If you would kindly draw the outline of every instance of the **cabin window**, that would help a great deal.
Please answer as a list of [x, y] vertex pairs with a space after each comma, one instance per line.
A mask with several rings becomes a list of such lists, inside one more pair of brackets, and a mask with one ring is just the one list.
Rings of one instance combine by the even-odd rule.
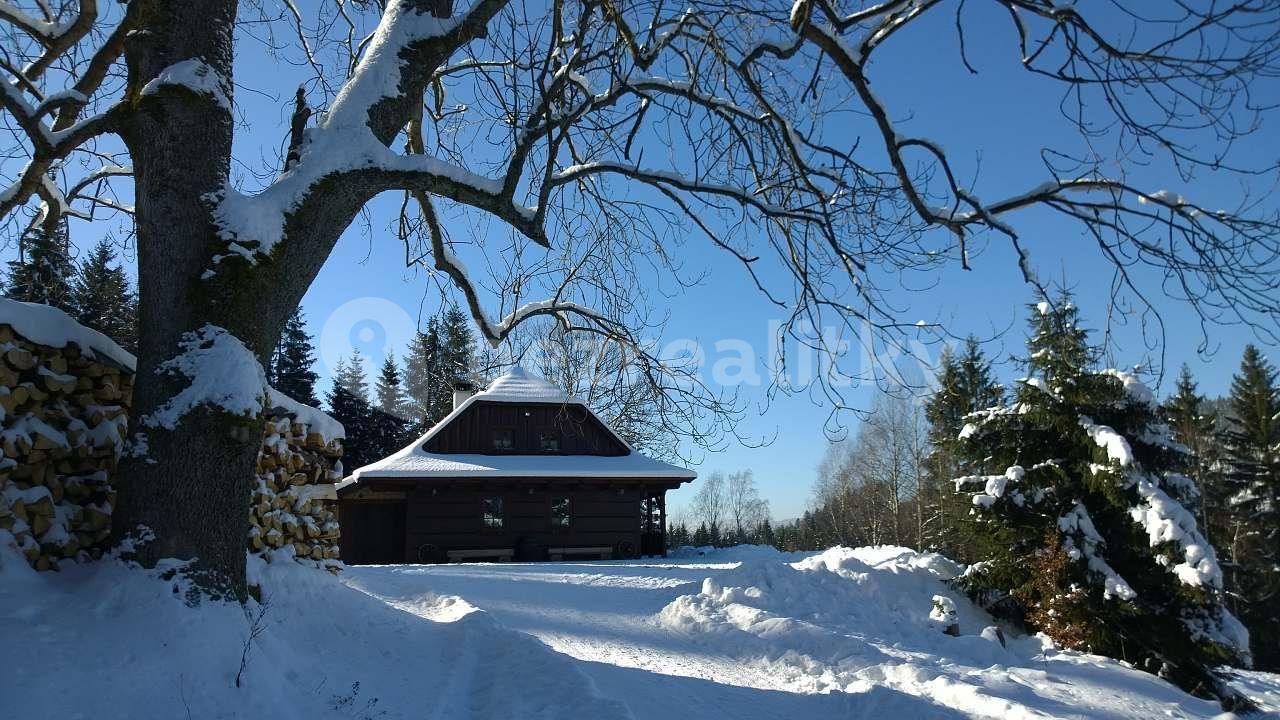
[[542, 430], [540, 433], [540, 449], [545, 452], [550, 451], [559, 451], [561, 448], [560, 437], [559, 433], [553, 430]]
[[493, 432], [493, 450], [508, 451], [514, 449], [514, 434], [512, 430], [508, 428], [496, 429]]
[[482, 499], [482, 523], [485, 528], [494, 529], [502, 529], [504, 525], [503, 506], [503, 502], [501, 497], [492, 497]]
[[640, 509], [641, 527], [642, 532], [656, 532], [660, 530], [662, 526], [661, 508], [658, 499], [654, 497], [647, 497], [641, 501]]
[[569, 497], [553, 497], [551, 501], [551, 525], [553, 529], [566, 529], [570, 527], [571, 521], [571, 506]]

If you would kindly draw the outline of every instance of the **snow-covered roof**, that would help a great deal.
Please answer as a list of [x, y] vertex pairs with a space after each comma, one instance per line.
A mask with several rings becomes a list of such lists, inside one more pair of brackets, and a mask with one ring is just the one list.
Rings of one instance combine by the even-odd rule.
[[485, 390], [475, 393], [459, 404], [444, 418], [410, 446], [422, 446], [471, 406], [479, 402], [518, 403], [548, 403], [580, 406], [599, 421], [618, 442], [631, 451], [630, 445], [597, 416], [581, 399], [567, 394], [561, 389], [540, 377], [530, 374], [517, 363], [504, 374], [493, 380]]
[[550, 403], [579, 405], [598, 420], [593, 411], [580, 399], [567, 394], [544, 379], [530, 374], [518, 365], [490, 383], [488, 388], [471, 396], [461, 403], [447, 416], [410, 445], [387, 457], [357, 469], [338, 488], [372, 477], [639, 477], [693, 479], [697, 474], [691, 470], [650, 458], [635, 451], [604, 422], [599, 422], [627, 449], [627, 454], [616, 456], [582, 455], [504, 454], [500, 455], [435, 453], [426, 452], [426, 443], [476, 402], [525, 403]]
[[421, 450], [420, 444], [415, 444], [379, 461], [358, 469], [338, 486], [341, 488], [367, 478], [455, 477], [576, 477], [692, 479], [697, 476], [694, 471], [657, 460], [634, 451], [620, 456], [578, 455], [501, 455], [429, 453]]
[[25, 302], [0, 297], [0, 324], [10, 325], [17, 334], [34, 343], [62, 349], [72, 342], [84, 352], [94, 357], [106, 357], [121, 367], [133, 371], [136, 366], [136, 358], [105, 335], [82, 325], [62, 311], [49, 305]]
[[520, 403], [534, 402], [572, 404], [584, 404], [581, 400], [568, 395], [559, 388], [542, 378], [530, 374], [517, 364], [503, 375], [493, 380], [489, 387], [475, 395], [474, 399], [495, 402]]

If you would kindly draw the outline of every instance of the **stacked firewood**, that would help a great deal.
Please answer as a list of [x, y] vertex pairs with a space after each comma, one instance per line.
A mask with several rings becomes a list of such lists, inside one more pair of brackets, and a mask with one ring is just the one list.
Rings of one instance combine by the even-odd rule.
[[248, 545], [252, 552], [271, 555], [280, 550], [289, 549], [298, 560], [313, 560], [332, 570], [339, 568], [339, 531], [334, 483], [341, 479], [341, 437], [316, 421], [329, 420], [316, 411], [275, 394], [272, 399], [284, 403], [268, 409], [262, 446], [257, 461], [257, 477], [251, 503]]
[[12, 325], [0, 324], [0, 444], [4, 448], [0, 466], [0, 529], [12, 533], [25, 557], [39, 570], [57, 569], [60, 562], [99, 558], [105, 550], [110, 537], [110, 515], [116, 498], [110, 482], [123, 447], [132, 388], [132, 371], [71, 341], [60, 347], [37, 344], [16, 333]]
[[[0, 491], [0, 530], [9, 532], [32, 565], [39, 570], [57, 570], [61, 562], [97, 559], [106, 551], [110, 540], [111, 516], [116, 496], [111, 484], [126, 440], [132, 394], [134, 358], [105, 336], [84, 327], [54, 308], [0, 298]], [[252, 499], [248, 545], [252, 551], [269, 556], [278, 551], [332, 570], [340, 568], [334, 483], [341, 478], [342, 426], [323, 413], [270, 389], [264, 414], [264, 434], [256, 469], [256, 487]]]

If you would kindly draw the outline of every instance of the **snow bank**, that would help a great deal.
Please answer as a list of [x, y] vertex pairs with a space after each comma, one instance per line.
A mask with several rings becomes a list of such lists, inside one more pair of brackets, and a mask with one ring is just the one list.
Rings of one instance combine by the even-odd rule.
[[[40, 718], [99, 717], [107, 707], [110, 718], [187, 718], [511, 718], [544, 719], [577, 717], [607, 720], [630, 717], [623, 707], [602, 697], [572, 662], [531, 637], [499, 626], [489, 615], [453, 598], [434, 598], [426, 608], [395, 608], [337, 580], [290, 562], [268, 563], [249, 557], [253, 580], [264, 588], [263, 603], [238, 604], [206, 601], [193, 608], [184, 604], [181, 582], [161, 580], [162, 570], [146, 571], [112, 560], [37, 576], [0, 536], [0, 629], [35, 662], [13, 663], [3, 672], [5, 716]], [[235, 684], [245, 658], [240, 688]], [[256, 633], [245, 654], [246, 639]]]
[[[723, 653], [746, 665], [761, 666], [799, 692], [846, 692], [866, 695], [887, 689], [926, 700], [939, 717], [1023, 718], [1068, 717], [1148, 718], [1157, 716], [1212, 717], [1219, 712], [1216, 704], [1193, 698], [1159, 679], [1106, 658], [1056, 650], [1047, 638], [1022, 636], [1008, 628], [1000, 628], [993, 619], [946, 583], [964, 569], [942, 556], [896, 547], [836, 548], [793, 562], [764, 556], [744, 559], [736, 568], [704, 579], [697, 592], [678, 597], [657, 613], [656, 622], [708, 653]], [[942, 632], [955, 622], [961, 634], [954, 638]]]
[[668, 558], [679, 559], [688, 559], [699, 558], [715, 562], [731, 562], [763, 558], [781, 559], [786, 555], [773, 546], [745, 544], [721, 548], [711, 546], [685, 546], [673, 549], [668, 554]]

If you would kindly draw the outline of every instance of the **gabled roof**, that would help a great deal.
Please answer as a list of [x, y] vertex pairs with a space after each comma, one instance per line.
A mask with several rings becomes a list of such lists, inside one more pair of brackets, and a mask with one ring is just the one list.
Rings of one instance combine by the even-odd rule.
[[568, 395], [559, 388], [542, 378], [530, 374], [517, 364], [503, 375], [494, 380], [487, 389], [476, 394], [474, 398], [495, 402], [523, 403], [528, 402], [537, 402], [571, 404], [583, 404], [582, 400]]
[[[476, 393], [468, 398], [405, 450], [415, 446], [423, 446], [468, 408], [479, 402], [491, 402], [521, 404], [530, 403], [543, 403], [581, 406], [599, 422], [628, 451], [632, 450], [629, 444], [591, 410], [582, 399], [564, 393], [561, 389], [542, 378], [530, 374], [519, 365], [515, 365], [504, 374], [493, 380], [485, 390]], [[394, 455], [399, 455], [403, 450]]]
[[[635, 451], [580, 399], [567, 394], [544, 379], [530, 374], [517, 365], [491, 383], [488, 388], [469, 397], [438, 423], [411, 444], [390, 456], [357, 469], [340, 484], [339, 488], [373, 477], [604, 477], [692, 479], [697, 475], [694, 471], [651, 458]], [[575, 455], [550, 455], [430, 453], [425, 450], [427, 442], [470, 407], [480, 402], [517, 403], [548, 403], [580, 406], [610, 432], [628, 452], [619, 456]]]

